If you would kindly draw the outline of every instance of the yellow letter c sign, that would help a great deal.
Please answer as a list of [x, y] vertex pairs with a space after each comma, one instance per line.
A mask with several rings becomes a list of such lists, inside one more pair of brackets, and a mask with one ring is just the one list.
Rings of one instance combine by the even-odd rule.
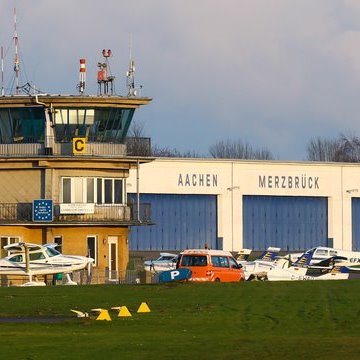
[[73, 150], [73, 154], [76, 155], [80, 154], [84, 154], [86, 150], [86, 138], [73, 138], [73, 147], [72, 145]]

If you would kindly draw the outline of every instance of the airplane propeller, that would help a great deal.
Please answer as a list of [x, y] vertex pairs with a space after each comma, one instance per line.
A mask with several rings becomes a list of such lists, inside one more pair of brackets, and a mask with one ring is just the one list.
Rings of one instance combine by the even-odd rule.
[[86, 274], [87, 280], [87, 284], [91, 284], [92, 275], [93, 271], [92, 272], [93, 263], [89, 261], [86, 267]]
[[84, 312], [76, 310], [70, 309], [70, 311], [75, 313], [76, 314], [78, 318], [84, 318], [89, 317], [89, 314], [86, 312]]

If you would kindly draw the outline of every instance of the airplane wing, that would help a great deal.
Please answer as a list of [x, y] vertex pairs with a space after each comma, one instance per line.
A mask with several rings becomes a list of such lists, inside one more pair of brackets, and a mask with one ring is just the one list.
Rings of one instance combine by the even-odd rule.
[[3, 247], [5, 250], [10, 251], [18, 251], [20, 252], [25, 250], [25, 248], [28, 248], [30, 250], [34, 250], [41, 249], [41, 245], [29, 243], [22, 242], [18, 242], [16, 243], [10, 244]]
[[346, 257], [338, 256], [333, 256], [319, 262], [314, 265], [309, 266], [309, 268], [324, 268], [331, 269], [336, 265], [341, 265], [341, 262], [346, 261], [347, 259]]

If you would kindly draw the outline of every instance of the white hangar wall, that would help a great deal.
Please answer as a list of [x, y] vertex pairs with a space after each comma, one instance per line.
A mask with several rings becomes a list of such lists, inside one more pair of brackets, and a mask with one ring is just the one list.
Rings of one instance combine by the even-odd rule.
[[[312, 245], [316, 245], [316, 232], [320, 231], [323, 245], [325, 240], [336, 248], [351, 249], [360, 246], [360, 240], [353, 239], [353, 231], [360, 234], [352, 217], [352, 207], [358, 207], [360, 216], [360, 166], [355, 164], [333, 163], [262, 161], [252, 161], [236, 160], [159, 158], [154, 161], [140, 166], [139, 175], [140, 179], [139, 183], [140, 201], [144, 199], [153, 199], [156, 193], [158, 202], [165, 201], [160, 213], [173, 212], [178, 214], [178, 221], [183, 227], [185, 222], [195, 222], [191, 227], [196, 227], [196, 220], [179, 218], [179, 205], [175, 203], [183, 198], [192, 199], [194, 205], [208, 197], [216, 198], [216, 217], [210, 221], [217, 222], [211, 232], [216, 231], [218, 246], [231, 251], [237, 251], [245, 246], [276, 245], [266, 243], [267, 233], [272, 240], [277, 232], [289, 231], [288, 248], [292, 250], [304, 245], [309, 245], [305, 238], [309, 233], [313, 235]], [[134, 195], [137, 191], [135, 170], [131, 170], [127, 185], [127, 192]], [[157, 245], [156, 250], [182, 250], [176, 247], [186, 247], [186, 243], [177, 242], [175, 247], [169, 239], [166, 246]], [[152, 241], [156, 242], [158, 237], [165, 232], [167, 237], [171, 238], [171, 220], [167, 219], [167, 227], [160, 235], [155, 233]], [[262, 238], [258, 244], [249, 239], [252, 230], [255, 239], [258, 229]], [[174, 204], [167, 203], [162, 195], [175, 196]], [[304, 243], [293, 243], [295, 237], [304, 238]], [[146, 250], [146, 235], [142, 232], [141, 237]], [[246, 220], [250, 215], [254, 216], [252, 225]], [[310, 233], [305, 232], [310, 228]]]

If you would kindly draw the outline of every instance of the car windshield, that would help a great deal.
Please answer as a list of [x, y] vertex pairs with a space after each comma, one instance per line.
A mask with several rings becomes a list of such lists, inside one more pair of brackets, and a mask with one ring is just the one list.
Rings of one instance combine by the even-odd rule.
[[203, 255], [183, 255], [181, 263], [182, 266], [206, 266], [207, 264], [207, 256]]

